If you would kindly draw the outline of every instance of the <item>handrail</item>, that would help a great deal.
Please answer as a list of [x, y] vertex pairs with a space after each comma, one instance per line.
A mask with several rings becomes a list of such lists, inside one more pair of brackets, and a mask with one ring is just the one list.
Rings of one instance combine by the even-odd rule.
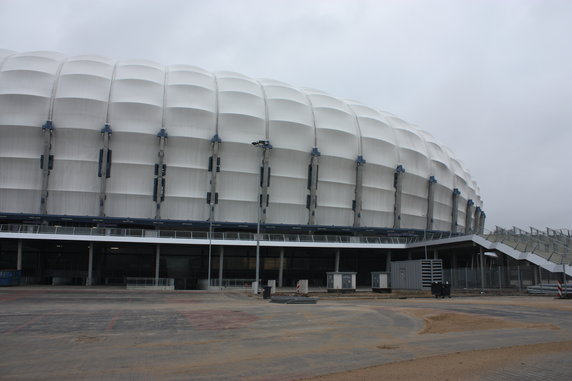
[[[221, 232], [189, 231], [161, 230], [93, 227], [70, 227], [43, 225], [32, 225], [0, 224], [0, 232], [21, 233], [32, 234], [77, 235], [118, 237], [151, 238], [192, 239], [233, 240], [256, 241], [256, 234], [248, 232]], [[414, 236], [361, 236], [327, 235], [282, 234], [268, 233], [260, 233], [260, 241], [277, 242], [338, 243], [377, 244], [406, 244], [450, 238], [454, 236], [451, 232], [427, 232]]]

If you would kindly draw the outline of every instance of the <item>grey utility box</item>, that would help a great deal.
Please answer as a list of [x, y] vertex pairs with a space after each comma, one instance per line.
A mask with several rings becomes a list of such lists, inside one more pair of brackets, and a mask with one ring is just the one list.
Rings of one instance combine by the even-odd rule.
[[442, 259], [423, 259], [421, 260], [399, 261], [391, 262], [391, 282], [393, 289], [430, 290], [432, 282], [443, 282], [443, 276]]
[[390, 279], [390, 274], [387, 272], [372, 272], [372, 291], [377, 292], [391, 292]]
[[327, 292], [356, 292], [356, 272], [327, 272]]

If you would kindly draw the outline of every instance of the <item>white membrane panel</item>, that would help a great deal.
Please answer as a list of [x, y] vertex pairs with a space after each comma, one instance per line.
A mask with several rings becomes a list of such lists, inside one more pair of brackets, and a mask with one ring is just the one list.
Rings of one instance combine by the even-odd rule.
[[97, 216], [101, 180], [98, 176], [99, 154], [103, 141], [101, 130], [108, 123], [112, 131], [110, 142], [112, 161], [110, 177], [106, 182], [106, 216], [155, 218], [156, 203], [153, 199], [155, 170], [159, 149], [158, 133], [164, 128], [168, 135], [164, 149], [165, 177], [165, 198], [161, 206], [161, 219], [207, 221], [209, 214], [206, 198], [212, 174], [208, 171], [214, 135], [219, 137], [220, 171], [217, 175], [218, 204], [215, 209], [215, 220], [221, 222], [256, 222], [262, 150], [251, 143], [268, 139], [273, 148], [269, 153], [270, 181], [266, 223], [303, 225], [308, 222], [307, 200], [309, 167], [313, 148], [320, 150], [315, 224], [327, 226], [352, 226], [354, 221], [352, 203], [356, 196], [356, 161], [360, 155], [366, 162], [363, 168], [361, 227], [389, 228], [393, 227], [395, 198], [394, 173], [398, 164], [405, 168], [402, 186], [401, 228], [425, 229], [428, 209], [428, 181], [431, 175], [436, 178], [433, 217], [435, 230], [450, 230], [454, 188], [459, 189], [457, 231], [464, 231], [467, 200], [474, 200], [473, 210], [483, 205], [479, 188], [467, 169], [431, 135], [389, 113], [376, 110], [355, 101], [343, 100], [316, 90], [298, 89], [278, 81], [266, 79], [256, 80], [234, 72], [213, 73], [191, 65], [165, 65], [143, 60], [117, 60], [96, 56], [65, 57], [55, 52], [19, 53], [0, 49], [0, 213], [39, 213], [42, 176], [39, 159], [44, 149], [43, 125], [50, 119], [54, 126], [51, 150], [54, 165], [49, 175], [47, 212], [51, 214]]

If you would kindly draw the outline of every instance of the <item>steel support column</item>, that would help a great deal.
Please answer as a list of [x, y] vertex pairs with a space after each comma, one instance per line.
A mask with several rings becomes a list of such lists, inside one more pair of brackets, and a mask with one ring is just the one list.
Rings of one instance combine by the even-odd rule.
[[483, 233], [484, 231], [486, 216], [485, 212], [483, 211], [481, 211], [481, 216], [479, 222], [480, 224], [479, 229], [480, 233]]
[[318, 179], [319, 161], [320, 153], [316, 146], [311, 150], [311, 156], [310, 163], [308, 169], [308, 185], [309, 195], [307, 195], [307, 199], [306, 206], [309, 211], [308, 225], [315, 225], [315, 214], [317, 206], [317, 195]]
[[485, 286], [485, 275], [484, 271], [485, 271], [484, 255], [484, 251], [482, 247], [479, 248], [480, 264], [481, 286], [481, 292], [484, 292]]
[[260, 195], [260, 223], [266, 223], [266, 216], [267, 208], [269, 204], [268, 188], [270, 184], [270, 175], [269, 158], [270, 150], [273, 147], [268, 143], [262, 146], [262, 161], [261, 172]]
[[386, 272], [391, 272], [391, 263], [392, 255], [391, 251], [388, 251], [386, 259]]
[[164, 164], [164, 152], [166, 140], [169, 137], [166, 131], [163, 127], [156, 136], [159, 138], [159, 146], [157, 163], [155, 165], [155, 174], [154, 185], [153, 200], [156, 204], [156, 211], [155, 218], [160, 220], [161, 216], [161, 205], [165, 198], [165, 186], [166, 164]]
[[476, 207], [475, 210], [474, 215], [473, 228], [473, 232], [474, 234], [478, 234], [481, 233], [480, 227], [481, 209], [480, 207]]
[[23, 243], [21, 239], [20, 238], [17, 242], [17, 262], [16, 269], [18, 270], [22, 270], [22, 266], [23, 248]]
[[87, 273], [86, 286], [91, 286], [93, 283], [93, 242], [90, 242], [89, 246], [88, 255], [88, 269]]
[[278, 287], [283, 287], [283, 280], [284, 260], [284, 247], [281, 247], [280, 250], [279, 268], [278, 281]]
[[355, 198], [353, 202], [354, 219], [353, 226], [358, 228], [361, 224], [362, 197], [363, 193], [363, 168], [367, 161], [360, 155], [356, 158], [356, 175], [355, 194]]
[[473, 223], [472, 219], [473, 215], [472, 208], [474, 204], [473, 200], [469, 199], [467, 202], [466, 208], [465, 223], [465, 234], [469, 234], [473, 232], [472, 223]]
[[42, 173], [41, 198], [40, 203], [40, 214], [47, 214], [48, 190], [49, 179], [50, 171], [53, 167], [53, 156], [51, 155], [52, 139], [54, 128], [52, 121], [48, 120], [42, 127], [43, 139], [44, 140], [43, 147], [43, 154], [41, 155], [40, 162]]
[[452, 217], [451, 224], [451, 232], [455, 233], [457, 232], [458, 220], [458, 209], [459, 195], [461, 194], [458, 188], [453, 189], [452, 198], [452, 210], [451, 219]]
[[398, 165], [394, 173], [395, 202], [394, 205], [394, 228], [400, 228], [401, 222], [401, 211], [402, 189], [403, 176], [406, 171], [402, 165]]
[[107, 180], [110, 176], [111, 162], [111, 155], [112, 151], [109, 149], [110, 139], [112, 132], [110, 125], [106, 123], [103, 129], [101, 129], [102, 139], [102, 148], [100, 151], [98, 176], [100, 177], [99, 207], [99, 216], [105, 216], [105, 212], [106, 190]]
[[219, 151], [221, 142], [222, 142], [217, 133], [211, 139], [211, 156], [209, 159], [209, 164], [208, 169], [210, 173], [210, 190], [207, 194], [207, 203], [211, 206], [209, 212], [209, 221], [214, 221], [214, 217], [215, 205], [218, 204], [217, 181], [217, 176], [220, 171], [221, 160], [219, 156]]
[[159, 283], [160, 265], [160, 244], [156, 244], [155, 266], [155, 280], [154, 282], [156, 287]]
[[335, 272], [339, 272], [340, 256], [340, 249], [336, 249], [335, 254], [334, 270]]
[[434, 176], [429, 176], [428, 182], [427, 213], [426, 230], [433, 230], [434, 218], [434, 206], [435, 188], [435, 184], [438, 182]]
[[224, 246], [221, 245], [219, 248], [219, 269], [218, 278], [219, 288], [222, 289], [223, 287], [223, 275], [224, 255]]

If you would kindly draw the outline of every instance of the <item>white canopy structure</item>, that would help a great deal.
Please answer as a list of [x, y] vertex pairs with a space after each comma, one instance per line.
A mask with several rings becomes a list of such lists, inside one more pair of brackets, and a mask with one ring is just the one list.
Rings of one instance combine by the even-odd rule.
[[424, 229], [459, 232], [476, 231], [485, 220], [478, 188], [469, 173], [447, 148], [442, 146], [429, 134], [390, 114], [378, 111], [356, 102], [343, 100], [315, 90], [300, 89], [272, 80], [257, 80], [232, 72], [213, 73], [188, 65], [163, 66], [153, 62], [138, 60], [117, 61], [99, 56], [68, 57], [54, 52], [17, 53], [0, 49], [0, 213], [16, 213], [203, 221], [208, 220], [212, 209], [215, 222], [253, 223], [259, 215], [264, 223], [279, 224]]

